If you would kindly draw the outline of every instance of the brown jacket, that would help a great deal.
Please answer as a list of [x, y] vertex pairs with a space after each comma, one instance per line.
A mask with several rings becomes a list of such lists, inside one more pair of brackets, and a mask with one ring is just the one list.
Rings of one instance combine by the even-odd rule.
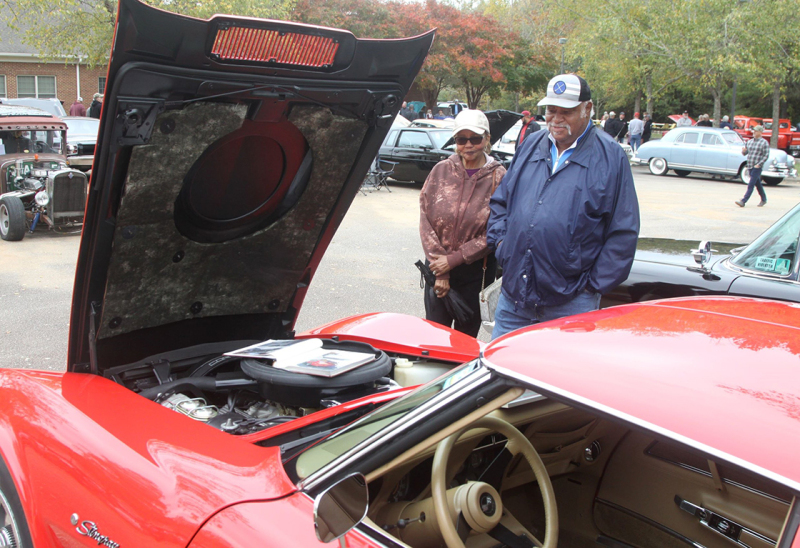
[[[428, 176], [420, 194], [420, 234], [424, 253], [430, 262], [432, 255], [446, 255], [450, 269], [465, 263], [469, 264], [488, 255], [486, 240], [487, 222], [490, 214], [489, 203], [490, 198], [506, 171], [497, 160], [487, 156], [487, 162], [473, 177], [469, 178], [459, 156], [454, 153], [451, 157], [438, 163]], [[438, 276], [439, 279], [449, 279], [449, 273]]]

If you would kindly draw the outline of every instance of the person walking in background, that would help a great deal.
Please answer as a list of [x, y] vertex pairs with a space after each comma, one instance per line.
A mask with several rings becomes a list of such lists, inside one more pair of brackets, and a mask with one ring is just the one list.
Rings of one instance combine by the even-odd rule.
[[604, 112], [604, 113], [600, 121], [600, 126], [604, 128], [605, 128], [605, 124], [609, 117], [609, 116], [608, 112]]
[[[453, 132], [457, 153], [435, 165], [427, 178], [420, 195], [420, 236], [426, 260], [436, 278], [433, 288], [426, 284], [424, 300], [426, 319], [449, 326], [472, 336], [477, 336], [481, 324], [479, 295], [483, 284], [489, 285], [495, 278], [495, 260], [486, 244], [486, 232], [489, 215], [489, 200], [506, 171], [499, 162], [487, 153], [491, 151], [488, 119], [482, 111], [465, 109], [456, 116]], [[465, 321], [453, 316], [444, 301], [451, 289], [467, 302], [469, 313]]]
[[524, 139], [530, 134], [539, 131], [541, 127], [533, 118], [529, 110], [522, 111], [523, 119], [522, 118], [523, 123], [515, 145], [515, 149], [518, 149], [521, 145]]
[[644, 122], [640, 118], [640, 113], [635, 111], [634, 116], [629, 125], [630, 139], [630, 144], [635, 154], [642, 142], [642, 136], [644, 129]]
[[95, 93], [91, 104], [88, 110], [88, 116], [90, 117], [99, 119], [100, 117], [103, 99], [103, 95], [99, 93]]
[[70, 106], [69, 113], [70, 116], [86, 116], [86, 109], [83, 103], [83, 97], [77, 97], [76, 101]]
[[639, 208], [629, 161], [623, 149], [591, 122], [591, 91], [585, 79], [573, 74], [563, 74], [550, 79], [546, 96], [538, 105], [546, 107], [546, 130], [531, 135], [514, 157], [508, 172], [492, 197], [487, 240], [503, 270], [502, 289], [495, 315], [494, 338], [527, 325], [597, 309], [601, 295], [625, 280], [632, 266], [639, 230]]
[[735, 204], [743, 208], [752, 194], [755, 186], [762, 201], [757, 206], [762, 207], [767, 204], [767, 199], [761, 179], [761, 174], [764, 164], [769, 156], [769, 146], [766, 140], [762, 138], [763, 130], [763, 126], [759, 125], [753, 127], [753, 138], [746, 142], [744, 147], [742, 147], [742, 154], [747, 156], [747, 166], [749, 170], [750, 178], [744, 197], [740, 200], [735, 201]]
[[677, 127], [691, 126], [692, 125], [692, 121], [689, 117], [689, 115], [688, 111], [684, 111], [681, 118], [677, 121]]
[[649, 113], [644, 113], [644, 122], [642, 136], [642, 143], [646, 143], [651, 139], [652, 129], [652, 121], [651, 117]]
[[732, 127], [729, 120], [729, 116], [727, 115], [723, 115], [721, 123], [720, 121], [719, 127], [725, 129], [732, 129]]

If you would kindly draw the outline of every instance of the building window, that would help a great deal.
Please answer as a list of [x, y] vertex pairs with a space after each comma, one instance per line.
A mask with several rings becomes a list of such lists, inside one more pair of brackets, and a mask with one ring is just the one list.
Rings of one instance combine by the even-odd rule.
[[6, 75], [0, 75], [0, 97], [7, 97], [6, 79]]
[[27, 76], [17, 76], [17, 97], [22, 98], [56, 98], [56, 76]]
[[105, 92], [106, 81], [106, 77], [99, 77], [98, 84], [98, 91], [100, 94], [104, 94]]

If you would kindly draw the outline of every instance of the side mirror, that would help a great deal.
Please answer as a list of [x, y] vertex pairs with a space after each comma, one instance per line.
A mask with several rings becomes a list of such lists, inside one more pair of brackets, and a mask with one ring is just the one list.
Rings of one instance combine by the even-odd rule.
[[314, 501], [314, 520], [317, 537], [320, 541], [327, 543], [338, 539], [343, 536], [363, 520], [367, 513], [369, 497], [365, 476], [356, 473], [341, 480], [319, 495]]
[[702, 241], [699, 245], [698, 249], [691, 251], [693, 257], [696, 263], [703, 267], [710, 261], [712, 252], [711, 245], [711, 241]]

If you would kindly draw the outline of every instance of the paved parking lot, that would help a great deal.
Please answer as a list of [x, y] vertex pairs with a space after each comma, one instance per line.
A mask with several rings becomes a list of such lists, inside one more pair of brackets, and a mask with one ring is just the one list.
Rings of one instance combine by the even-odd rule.
[[[298, 321], [297, 330], [304, 330], [345, 316], [372, 311], [387, 311], [424, 315], [418, 272], [413, 263], [422, 256], [417, 230], [419, 185], [393, 183], [391, 194], [385, 190], [357, 196], [317, 273]], [[38, 232], [17, 243], [0, 242], [0, 365], [7, 367], [28, 367], [61, 370], [65, 367], [69, 309], [79, 236]], [[743, 195], [745, 186], [735, 182], [715, 180], [708, 176], [681, 178], [675, 176], [655, 177], [644, 167], [635, 167], [634, 173], [642, 216], [641, 236], [732, 242], [749, 242], [800, 200], [800, 181], [794, 179], [767, 189], [769, 204], [763, 208], [755, 207], [756, 200], [743, 210], [732, 203]]]

